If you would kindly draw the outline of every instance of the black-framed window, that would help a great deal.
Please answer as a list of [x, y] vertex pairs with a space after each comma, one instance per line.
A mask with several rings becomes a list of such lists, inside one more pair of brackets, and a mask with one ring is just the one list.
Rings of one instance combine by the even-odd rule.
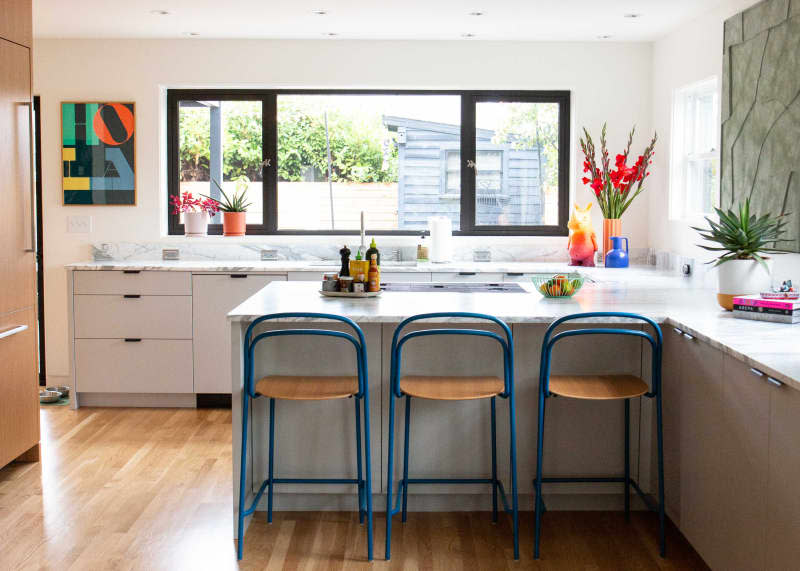
[[[570, 93], [564, 91], [283, 90], [167, 90], [169, 196], [184, 192], [219, 197], [216, 180], [226, 192], [245, 189], [252, 204], [247, 217], [247, 234], [357, 234], [362, 210], [366, 212], [367, 232], [378, 234], [416, 234], [427, 229], [427, 218], [438, 215], [451, 217], [455, 235], [566, 235], [568, 218]], [[183, 234], [181, 217], [169, 214], [169, 234]], [[216, 216], [209, 228], [210, 234], [221, 234], [221, 222]]]

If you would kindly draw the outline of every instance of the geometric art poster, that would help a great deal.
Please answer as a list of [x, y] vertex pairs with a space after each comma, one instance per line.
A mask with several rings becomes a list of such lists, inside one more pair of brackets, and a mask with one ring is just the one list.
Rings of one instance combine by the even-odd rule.
[[135, 103], [68, 103], [64, 102], [61, 109], [62, 125], [63, 205], [136, 205], [135, 172]]

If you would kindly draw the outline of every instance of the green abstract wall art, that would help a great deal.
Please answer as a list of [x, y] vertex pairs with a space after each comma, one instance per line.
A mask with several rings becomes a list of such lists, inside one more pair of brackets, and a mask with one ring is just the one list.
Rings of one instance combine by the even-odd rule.
[[800, 251], [800, 100], [800, 0], [764, 0], [725, 21], [724, 27], [722, 105], [721, 178], [721, 202], [724, 209], [749, 198], [758, 213], [790, 213], [787, 236], [790, 240], [777, 246], [793, 251]]
[[62, 132], [62, 183], [64, 205], [136, 205], [135, 167], [135, 103], [101, 102], [82, 103], [64, 102], [61, 106]]

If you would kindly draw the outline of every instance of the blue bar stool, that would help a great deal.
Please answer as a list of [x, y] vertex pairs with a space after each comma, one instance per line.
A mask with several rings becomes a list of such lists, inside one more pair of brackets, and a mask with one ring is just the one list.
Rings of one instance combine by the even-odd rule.
[[[619, 482], [624, 484], [626, 518], [630, 518], [630, 487], [632, 486], [649, 508], [658, 513], [660, 526], [659, 536], [660, 556], [666, 556], [665, 533], [663, 451], [661, 376], [662, 348], [663, 341], [661, 329], [653, 320], [637, 314], [617, 312], [590, 312], [565, 316], [554, 321], [548, 328], [543, 339], [540, 369], [537, 451], [537, 472], [534, 484], [535, 517], [534, 558], [539, 558], [541, 522], [542, 514], [545, 509], [542, 493], [542, 483], [589, 482]], [[546, 401], [550, 396], [594, 400], [624, 399], [624, 433], [625, 462], [624, 477], [543, 477], [542, 473], [545, 408]], [[641, 378], [625, 374], [603, 375], [550, 375], [552, 349], [557, 342], [568, 337], [593, 334], [611, 334], [641, 337], [650, 343], [652, 350], [652, 388]], [[658, 465], [658, 504], [654, 505], [651, 499], [643, 493], [637, 482], [630, 477], [630, 398], [641, 397], [656, 398]], [[567, 321], [598, 317], [621, 318], [646, 322], [653, 328], [653, 335], [642, 331], [622, 328], [604, 328], [567, 330], [553, 334], [559, 325]]]
[[[331, 314], [294, 312], [264, 315], [253, 321], [247, 329], [244, 340], [244, 364], [245, 386], [242, 414], [242, 440], [238, 521], [238, 559], [242, 560], [244, 537], [244, 519], [253, 513], [266, 490], [268, 497], [268, 522], [272, 522], [273, 489], [276, 484], [355, 484], [357, 488], [360, 524], [366, 515], [368, 559], [373, 560], [373, 529], [370, 448], [370, 436], [367, 359], [364, 334], [358, 325], [348, 318]], [[357, 479], [333, 478], [274, 478], [275, 401], [279, 399], [296, 400], [321, 400], [354, 397], [356, 426]], [[256, 345], [265, 339], [283, 336], [330, 336], [348, 341], [356, 350], [357, 376], [297, 376], [275, 375], [267, 376], [254, 383], [254, 352]], [[251, 506], [245, 509], [245, 479], [247, 444], [247, 425], [250, 400], [263, 396], [269, 398], [269, 450], [268, 479], [262, 483]], [[317, 328], [273, 330], [253, 336], [254, 327], [262, 322], [282, 318], [307, 318], [339, 321], [351, 327], [355, 334]], [[361, 414], [360, 408], [363, 400], [364, 454], [362, 467]]]
[[[389, 561], [391, 553], [391, 532], [392, 516], [402, 511], [402, 521], [406, 522], [408, 488], [409, 484], [491, 484], [493, 496], [493, 521], [497, 522], [498, 504], [498, 490], [505, 510], [512, 515], [514, 558], [519, 559], [518, 524], [518, 506], [513, 375], [513, 340], [510, 328], [502, 321], [492, 316], [476, 313], [454, 312], [418, 314], [401, 322], [395, 330], [391, 347], [391, 366], [389, 420], [386, 537], [385, 558]], [[458, 479], [408, 478], [409, 458], [410, 407], [412, 397], [436, 400], [453, 400], [490, 399], [492, 452], [491, 456], [492, 470], [491, 478], [464, 478]], [[478, 376], [401, 376], [402, 347], [411, 339], [434, 335], [467, 335], [483, 337], [495, 340], [502, 347], [504, 367], [503, 378]], [[508, 400], [510, 427], [510, 461], [512, 485], [512, 504], [509, 508], [503, 484], [497, 479], [495, 401], [497, 396]], [[397, 502], [392, 510], [393, 451], [394, 440], [395, 398], [406, 397], [404, 437], [404, 459], [403, 476], [398, 489]], [[401, 335], [401, 331], [411, 322], [433, 318], [469, 318], [493, 322], [503, 330], [504, 337], [488, 330], [468, 329], [425, 329]]]

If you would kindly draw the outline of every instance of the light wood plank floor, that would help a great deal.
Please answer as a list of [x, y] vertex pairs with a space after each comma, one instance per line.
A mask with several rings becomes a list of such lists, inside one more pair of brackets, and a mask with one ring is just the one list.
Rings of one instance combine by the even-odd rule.
[[365, 562], [365, 534], [354, 513], [278, 513], [270, 526], [260, 514], [247, 532], [244, 561], [237, 566], [231, 532], [231, 411], [219, 410], [125, 409], [47, 407], [42, 410], [42, 463], [14, 464], [0, 470], [0, 569], [92, 569], [192, 570], [259, 569], [541, 569], [705, 569], [705, 565], [673, 527], [668, 537], [669, 559], [658, 558], [655, 541], [656, 519], [650, 514], [636, 513], [629, 524], [619, 512], [547, 512], [543, 534], [543, 556], [539, 562], [532, 561], [531, 513], [521, 514], [522, 561], [512, 561], [508, 519], [492, 526], [489, 513], [412, 513], [404, 526], [397, 520], [394, 530], [392, 562], [382, 561], [384, 515], [375, 516], [375, 563]]

